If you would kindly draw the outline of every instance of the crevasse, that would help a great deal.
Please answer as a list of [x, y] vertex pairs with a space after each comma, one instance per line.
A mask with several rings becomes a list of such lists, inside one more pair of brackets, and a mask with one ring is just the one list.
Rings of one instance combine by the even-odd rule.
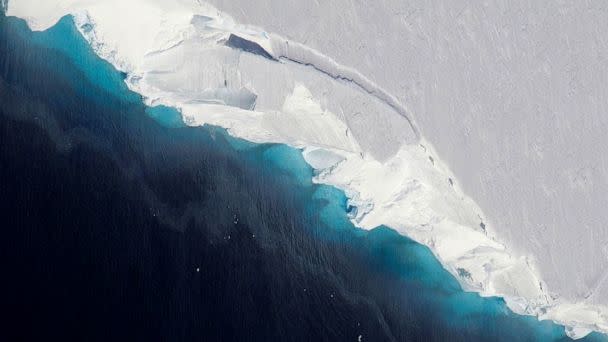
[[[514, 312], [551, 320], [565, 325], [569, 336], [579, 338], [594, 330], [608, 333], [608, 309], [579, 303], [569, 303], [550, 291], [537, 274], [532, 257], [516, 254], [494, 238], [493, 227], [476, 204], [462, 192], [456, 179], [434, 151], [432, 145], [421, 137], [407, 108], [393, 96], [355, 70], [341, 65], [319, 52], [258, 28], [240, 25], [227, 15], [208, 5], [183, 0], [173, 3], [158, 1], [112, 1], [68, 0], [39, 3], [33, 0], [10, 2], [7, 14], [25, 18], [32, 29], [45, 30], [64, 15], [71, 14], [78, 28], [97, 54], [128, 74], [127, 83], [130, 89], [141, 94], [149, 105], [162, 105], [177, 108], [188, 126], [211, 124], [224, 127], [235, 136], [256, 142], [278, 142], [301, 148], [306, 161], [318, 171], [314, 181], [344, 190], [352, 207], [351, 216], [353, 223], [365, 229], [386, 225], [411, 238], [430, 247], [436, 256], [467, 290], [479, 292], [482, 296], [502, 296]], [[272, 58], [229, 44], [233, 35], [258, 46]]]

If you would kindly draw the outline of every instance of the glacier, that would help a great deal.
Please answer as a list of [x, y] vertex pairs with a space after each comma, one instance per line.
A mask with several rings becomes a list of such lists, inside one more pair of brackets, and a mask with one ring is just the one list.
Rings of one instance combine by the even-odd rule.
[[608, 309], [605, 304], [571, 300], [562, 296], [542, 279], [537, 259], [544, 257], [500, 239], [499, 229], [509, 229], [498, 224], [492, 224], [480, 208], [459, 185], [458, 178], [442, 160], [433, 145], [420, 132], [413, 112], [395, 96], [355, 69], [344, 65], [306, 44], [256, 26], [241, 24], [231, 16], [204, 2], [182, 0], [173, 2], [136, 0], [126, 1], [59, 0], [40, 3], [33, 0], [13, 0], [8, 3], [7, 14], [25, 19], [32, 29], [44, 31], [66, 15], [72, 15], [79, 30], [97, 54], [128, 75], [126, 82], [130, 89], [142, 95], [147, 105], [172, 107], [179, 110], [185, 123], [192, 126], [209, 124], [224, 127], [234, 136], [255, 142], [276, 142], [299, 148], [307, 162], [318, 171], [313, 181], [334, 186], [345, 192], [352, 207], [351, 219], [359, 227], [369, 229], [385, 225], [429, 247], [447, 270], [454, 274], [465, 289], [487, 296], [501, 296], [514, 312], [552, 320], [566, 326], [568, 335], [574, 338], [582, 337], [591, 331], [608, 332]]

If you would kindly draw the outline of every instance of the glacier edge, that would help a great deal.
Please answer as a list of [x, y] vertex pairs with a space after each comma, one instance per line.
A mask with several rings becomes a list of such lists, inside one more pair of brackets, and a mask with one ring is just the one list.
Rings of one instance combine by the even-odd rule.
[[[565, 325], [569, 336], [579, 338], [594, 330], [608, 333], [608, 308], [569, 303], [550, 291], [537, 274], [532, 257], [512, 255], [507, 247], [495, 240], [491, 225], [487, 223], [479, 207], [459, 189], [456, 179], [438, 157], [430, 143], [420, 136], [405, 108], [392, 96], [360, 74], [307, 47], [256, 28], [241, 26], [228, 16], [207, 5], [196, 6], [184, 1], [169, 5], [154, 2], [132, 1], [128, 5], [116, 3], [117, 7], [132, 7], [148, 16], [140, 23], [145, 29], [143, 43], [133, 45], [132, 38], [143, 34], [124, 35], [118, 34], [130, 28], [111, 28], [116, 22], [128, 26], [126, 19], [112, 18], [112, 0], [100, 5], [84, 0], [61, 1], [61, 6], [27, 4], [34, 1], [11, 1], [6, 14], [24, 18], [33, 29], [44, 30], [64, 15], [72, 14], [79, 30], [99, 55], [129, 75], [127, 85], [143, 96], [148, 104], [162, 104], [178, 108], [189, 125], [211, 124], [226, 127], [232, 135], [253, 141], [285, 143], [308, 151], [321, 149], [329, 154], [309, 163], [320, 171], [314, 181], [343, 189], [353, 204], [363, 208], [352, 219], [357, 226], [367, 229], [386, 225], [429, 247], [441, 262], [461, 283], [465, 289], [487, 296], [502, 296], [514, 312], [552, 320]], [[250, 89], [260, 100], [255, 109], [198, 102], [192, 95], [207, 90], [223, 89], [222, 85], [229, 90]], [[396, 114], [406, 121], [396, 121], [399, 128], [410, 127], [411, 131], [405, 135], [380, 126], [379, 131], [386, 130], [389, 141], [383, 144], [364, 141], [370, 121], [358, 121], [368, 108], [374, 119], [387, 118], [392, 123]], [[174, 92], [172, 85], [184, 79], [184, 74], [197, 74], [187, 59], [192, 53], [207, 57], [212, 69], [220, 65], [222, 72], [193, 83], [188, 91]], [[218, 43], [232, 34], [242, 35], [258, 44], [281, 63], [247, 55]], [[257, 70], [270, 71], [279, 75], [276, 85], [264, 84]], [[202, 29], [194, 27], [191, 18], [196, 14], [211, 18]], [[346, 103], [374, 102], [357, 114]], [[178, 56], [183, 63], [178, 67], [167, 62]], [[384, 145], [392, 145], [390, 153], [383, 153]], [[286, 59], [304, 67], [292, 66]], [[369, 95], [380, 101], [369, 101]], [[43, 8], [30, 12], [36, 6]]]

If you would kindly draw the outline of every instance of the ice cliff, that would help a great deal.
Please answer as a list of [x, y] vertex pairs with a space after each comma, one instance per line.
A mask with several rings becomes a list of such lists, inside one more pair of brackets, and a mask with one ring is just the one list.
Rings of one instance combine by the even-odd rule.
[[11, 0], [6, 14], [24, 18], [33, 30], [45, 30], [66, 14], [72, 15], [76, 26], [97, 54], [128, 75], [126, 82], [131, 89], [141, 94], [149, 105], [162, 105], [178, 108], [188, 126], [209, 124], [225, 127], [233, 135], [256, 142], [272, 142], [288, 144], [302, 149], [305, 159], [318, 171], [315, 181], [335, 186], [345, 191], [351, 205], [357, 207], [351, 218], [357, 226], [367, 229], [386, 225], [411, 238], [430, 247], [440, 261], [467, 289], [485, 296], [502, 296], [514, 312], [552, 320], [565, 325], [570, 336], [581, 337], [593, 330], [608, 332], [608, 309], [601, 305], [570, 301], [553, 292], [542, 279], [530, 251], [520, 251], [502, 242], [476, 203], [462, 191], [457, 180], [429, 142], [421, 135], [410, 109], [387, 90], [361, 73], [304, 44], [257, 27], [240, 24], [228, 15], [201, 1], [121, 0], [61, 0], [40, 2], [36, 0]]

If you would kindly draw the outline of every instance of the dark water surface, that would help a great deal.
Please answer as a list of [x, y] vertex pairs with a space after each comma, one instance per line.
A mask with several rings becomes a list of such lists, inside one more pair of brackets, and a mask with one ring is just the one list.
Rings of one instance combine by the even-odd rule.
[[[566, 340], [562, 326], [512, 314], [501, 300], [463, 292], [454, 278], [443, 269], [428, 249], [383, 227], [367, 232], [354, 228], [346, 218], [344, 194], [332, 188], [311, 184], [312, 172], [295, 149], [279, 145], [256, 145], [228, 137], [221, 129], [183, 127], [170, 108], [145, 108], [139, 96], [127, 90], [122, 75], [94, 55], [67, 17], [47, 32], [31, 33], [20, 19], [0, 17], [0, 209], [2, 233], [0, 256], [3, 319], [0, 328], [0, 340], [165, 341], [376, 341], [503, 341]], [[599, 340], [604, 337], [594, 333], [588, 340]]]

